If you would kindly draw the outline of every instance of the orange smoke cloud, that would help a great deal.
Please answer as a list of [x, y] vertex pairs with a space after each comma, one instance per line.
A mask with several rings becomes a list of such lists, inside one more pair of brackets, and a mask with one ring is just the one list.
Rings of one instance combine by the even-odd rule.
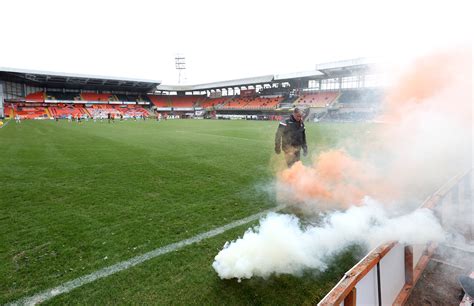
[[[399, 122], [405, 113], [415, 110], [430, 108], [435, 108], [439, 111], [451, 113], [453, 110], [453, 105], [457, 107], [456, 111], [458, 116], [467, 119], [466, 114], [470, 116], [470, 103], [469, 98], [465, 94], [470, 95], [471, 77], [471, 48], [463, 48], [459, 49], [443, 51], [417, 59], [411, 64], [409, 69], [399, 76], [397, 81], [387, 90], [384, 102], [384, 110], [382, 116], [382, 120], [390, 122]], [[432, 99], [438, 95], [441, 99]], [[443, 94], [444, 91], [448, 91], [448, 95]]]
[[320, 204], [341, 205], [345, 207], [360, 204], [364, 196], [374, 194], [383, 194], [384, 188], [381, 183], [377, 183], [376, 178], [375, 171], [372, 167], [352, 158], [345, 152], [341, 150], [332, 150], [330, 151], [321, 153], [315, 160], [312, 167], [306, 167], [300, 162], [285, 170], [278, 174], [278, 180], [285, 186], [290, 186], [292, 193], [291, 197], [295, 200], [299, 201], [314, 200], [320, 201]]
[[[470, 50], [462, 49], [453, 51], [439, 53], [421, 58], [412, 63], [409, 70], [402, 74], [387, 91], [383, 106], [382, 120], [391, 124], [380, 124], [374, 134], [376, 139], [371, 145], [363, 146], [359, 155], [366, 157], [361, 160], [354, 159], [343, 150], [333, 150], [322, 153], [314, 159], [312, 166], [305, 166], [301, 163], [296, 163], [292, 168], [281, 171], [276, 178], [285, 191], [280, 193], [291, 201], [317, 201], [319, 206], [341, 206], [358, 205], [365, 196], [370, 196], [382, 201], [400, 200], [414, 197], [410, 193], [421, 194], [420, 189], [433, 191], [439, 184], [466, 167], [466, 161], [472, 158], [471, 148], [472, 142], [472, 102], [471, 63]], [[376, 163], [369, 157], [375, 157]]]
[[415, 60], [407, 71], [400, 75], [396, 82], [388, 88], [384, 102], [384, 111], [382, 116], [389, 122], [393, 124], [383, 126], [377, 133], [378, 142], [382, 144], [384, 152], [392, 152], [393, 159], [387, 162], [390, 167], [386, 173], [394, 180], [398, 180], [398, 188], [409, 188], [409, 186], [433, 183], [439, 185], [437, 178], [445, 179], [470, 166], [472, 138], [472, 109], [473, 103], [472, 96], [471, 47], [435, 53]]

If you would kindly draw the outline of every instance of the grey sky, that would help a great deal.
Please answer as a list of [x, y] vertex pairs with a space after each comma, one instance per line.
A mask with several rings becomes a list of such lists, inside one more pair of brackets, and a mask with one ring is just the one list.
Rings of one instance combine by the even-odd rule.
[[143, 1], [104, 1], [98, 0], [44, 1], [4, 0], [0, 3], [0, 27], [2, 34], [0, 41], [0, 66], [64, 72], [143, 78], [161, 80], [166, 84], [177, 84], [178, 76], [174, 66], [174, 56], [179, 52], [187, 58], [186, 83], [193, 84], [253, 76], [311, 70], [317, 63], [361, 57], [382, 56], [392, 58], [400, 58], [428, 52], [436, 48], [471, 42], [470, 30], [472, 26], [469, 1], [336, 1], [332, 0], [318, 1], [208, 1]]

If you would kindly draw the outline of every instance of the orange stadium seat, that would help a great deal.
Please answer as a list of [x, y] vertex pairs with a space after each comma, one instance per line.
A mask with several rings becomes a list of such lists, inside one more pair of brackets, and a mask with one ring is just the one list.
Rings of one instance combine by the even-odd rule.
[[248, 98], [244, 98], [236, 97], [224, 104], [223, 108], [239, 109], [243, 109], [244, 107], [248, 102]]
[[172, 107], [179, 108], [190, 108], [194, 107], [197, 102], [201, 97], [202, 96], [170, 96], [171, 103]]
[[222, 104], [227, 100], [231, 99], [231, 97], [226, 96], [228, 97], [212, 98], [208, 98], [201, 101], [200, 102], [201, 107], [206, 108], [214, 107]]
[[92, 105], [92, 107], [85, 108], [92, 117], [106, 117], [109, 113], [115, 116], [118, 116], [122, 113], [116, 109], [115, 109], [113, 105]]
[[4, 116], [9, 118], [13, 118], [14, 117], [13, 112], [13, 108], [9, 103], [5, 103], [4, 106]]
[[235, 109], [267, 109], [276, 108], [283, 99], [283, 97], [274, 97], [270, 98], [260, 97], [236, 97], [224, 105], [224, 108]]
[[40, 92], [37, 92], [26, 95], [25, 100], [27, 102], [44, 102], [45, 98], [45, 93], [42, 91], [38, 91]]
[[23, 119], [45, 119], [49, 118], [46, 107], [29, 107], [19, 106], [13, 105], [14, 115], [18, 115]]
[[256, 97], [251, 99], [245, 107], [247, 109], [254, 109], [271, 108], [275, 108], [283, 99], [283, 97], [266, 98], [260, 97]]
[[170, 107], [170, 102], [168, 98], [170, 96], [160, 95], [148, 95], [148, 96], [152, 102], [156, 107]]
[[148, 117], [150, 114], [147, 110], [140, 106], [130, 105], [126, 107], [115, 105], [114, 108], [121, 113], [124, 117], [128, 117], [143, 116]]
[[81, 106], [78, 106], [66, 105], [64, 106], [53, 106], [49, 107], [50, 112], [52, 116], [62, 118], [67, 117], [70, 115], [74, 117], [79, 116], [81, 116], [85, 114], [89, 115], [89, 114], [85, 108]]
[[192, 108], [198, 104], [199, 100], [203, 98], [202, 96], [183, 96], [163, 95], [150, 95], [148, 96], [154, 105], [158, 107], [163, 107], [186, 108]]

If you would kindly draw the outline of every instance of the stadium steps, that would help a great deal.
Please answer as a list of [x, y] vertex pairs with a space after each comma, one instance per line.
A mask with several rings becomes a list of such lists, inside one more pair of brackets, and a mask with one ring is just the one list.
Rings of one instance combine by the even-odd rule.
[[234, 94], [233, 96], [223, 101], [221, 104], [217, 105], [214, 106], [214, 108], [217, 108], [217, 107], [218, 106], [218, 108], [222, 108], [222, 107], [226, 106], [229, 102], [232, 102], [237, 95]]
[[228, 98], [227, 98], [221, 102], [221, 103], [214, 106], [215, 110], [217, 108], [221, 108], [225, 106], [223, 105], [225, 105], [231, 101], [236, 97], [235, 93], [232, 97]]
[[336, 105], [337, 105], [339, 97], [341, 96], [341, 93], [338, 93], [338, 94], [324, 109], [311, 107], [310, 109], [310, 113], [308, 115], [305, 119], [305, 121], [311, 121], [315, 118], [319, 119], [320, 120], [324, 119], [327, 115], [328, 114], [328, 110]]
[[165, 95], [166, 105], [165, 107], [173, 107], [172, 100], [171, 96], [169, 95], [167, 95], [166, 97]]
[[201, 107], [202, 102], [206, 101], [207, 97], [206, 98], [205, 96], [200, 98], [196, 101], [195, 106], [196, 107]]
[[52, 118], [53, 116], [50, 111], [49, 107], [45, 107], [45, 111], [48, 117], [48, 118]]
[[337, 96], [328, 106], [329, 107], [333, 106], [334, 104], [338, 103], [338, 101], [341, 96], [342, 92], [339, 92]]
[[230, 102], [235, 99], [236, 95], [235, 93], [232, 97], [224, 101], [225, 102], [221, 105], [223, 105]]
[[87, 109], [88, 108], [81, 108], [80, 110], [82, 114], [85, 114], [89, 116], [89, 117], [93, 117], [92, 116]]
[[224, 101], [221, 105], [223, 107], [224, 107], [229, 103], [233, 101], [236, 96], [235, 93], [232, 97]]

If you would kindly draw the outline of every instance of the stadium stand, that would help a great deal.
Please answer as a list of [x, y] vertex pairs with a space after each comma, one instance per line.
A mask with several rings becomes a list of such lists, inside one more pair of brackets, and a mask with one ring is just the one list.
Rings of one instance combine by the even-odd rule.
[[319, 93], [304, 94], [299, 97], [294, 103], [294, 105], [300, 106], [313, 107], [326, 107], [332, 103], [336, 100], [338, 96], [338, 92], [317, 92]]
[[85, 109], [91, 117], [106, 118], [109, 113], [116, 117], [123, 115], [125, 119], [137, 116], [142, 116], [146, 117], [150, 116], [150, 112], [144, 108], [140, 106], [132, 105], [93, 105]]
[[150, 102], [151, 104], [151, 101], [148, 96], [144, 95], [129, 95], [121, 94], [117, 94], [111, 97], [116, 101], [129, 102]]
[[204, 99], [200, 101], [200, 105], [201, 107], [206, 109], [208, 108], [217, 107], [223, 104], [228, 100], [232, 99], [234, 97], [225, 96], [227, 97], [214, 98], [210, 98]]
[[71, 115], [71, 116], [75, 117], [77, 116], [90, 115], [87, 111], [83, 106], [75, 105], [77, 106], [67, 105], [62, 105], [60, 106], [53, 106], [49, 107], [50, 114], [54, 117], [62, 118], [66, 118]]
[[148, 117], [151, 115], [150, 114], [145, 108], [133, 105], [115, 105], [114, 108], [115, 109], [121, 113], [125, 118], [139, 117], [141, 116]]
[[37, 102], [35, 103], [43, 102], [46, 100], [69, 101], [87, 101], [94, 102], [98, 101], [103, 102], [113, 101], [130, 102], [147, 102], [152, 103], [149, 97], [145, 95], [106, 94], [102, 93], [82, 93], [51, 91], [44, 92], [40, 91], [26, 96], [26, 102]]
[[256, 109], [271, 108], [275, 108], [283, 99], [283, 97], [278, 97], [266, 98], [260, 97], [256, 97], [251, 99], [245, 107], [247, 109]]
[[224, 109], [243, 109], [244, 107], [248, 102], [246, 98], [242, 98], [236, 97], [226, 102], [223, 106]]
[[23, 106], [13, 105], [13, 109], [14, 115], [18, 115], [23, 119], [48, 119], [49, 117], [47, 109], [44, 107], [37, 107]]
[[13, 118], [14, 116], [13, 108], [11, 104], [9, 103], [5, 103], [4, 106], [4, 111], [5, 117], [9, 118]]
[[127, 96], [129, 100], [127, 101], [138, 102], [151, 102], [147, 95], [127, 95]]
[[40, 92], [37, 92], [26, 95], [25, 100], [27, 102], [44, 102], [45, 98], [45, 93], [42, 91], [38, 91]]
[[198, 100], [202, 98], [202, 96], [170, 96], [170, 98], [171, 106], [177, 108], [192, 108], [197, 104]]
[[[15, 69], [0, 69], [0, 83], [13, 82], [15, 86], [9, 86], [3, 101], [22, 107], [29, 106], [43, 108], [30, 109], [31, 117], [40, 116], [45, 112], [48, 117], [63, 117], [71, 115], [88, 114], [94, 116], [106, 116], [110, 113], [115, 115], [134, 116], [153, 115], [158, 112], [170, 112], [170, 116], [225, 119], [248, 118], [263, 120], [288, 112], [296, 106], [309, 110], [307, 118], [324, 119], [330, 110], [329, 119], [350, 116], [345, 113], [358, 112], [377, 112], [378, 105], [370, 105], [371, 101], [382, 100], [374, 88], [362, 87], [365, 83], [357, 83], [357, 88], [327, 89], [325, 79], [338, 79], [340, 84], [356, 84], [346, 77], [364, 75], [371, 63], [362, 59], [319, 64], [316, 70], [278, 75], [271, 75], [195, 85], [164, 85], [159, 81], [150, 81], [133, 79], [99, 78], [87, 75], [73, 75]], [[216, 98], [217, 94], [233, 92], [240, 90], [239, 96], [232, 95]], [[14, 107], [5, 107], [5, 116], [16, 113]], [[32, 74], [36, 82], [31, 83]], [[352, 69], [341, 69], [349, 66]]]
[[355, 89], [353, 90], [343, 90], [338, 100], [338, 103], [345, 104], [349, 103], [351, 104], [355, 104], [359, 103], [364, 104], [376, 104], [380, 102], [384, 94], [380, 90], [366, 89]]
[[43, 92], [41, 91], [26, 96], [26, 102], [34, 102], [38, 103], [43, 102], [46, 100], [71, 101], [89, 101], [94, 102], [98, 101], [103, 102], [113, 101], [130, 102], [147, 102], [152, 103], [149, 97], [145, 95], [132, 95], [118, 94], [90, 93], [80, 93], [52, 91]]
[[274, 87], [270, 88], [264, 88], [260, 91], [260, 95], [283, 95], [281, 96], [287, 95], [290, 93], [291, 89], [290, 87]]
[[283, 99], [283, 97], [274, 97], [270, 98], [258, 97], [236, 97], [224, 104], [223, 108], [226, 109], [267, 109], [276, 108]]
[[170, 103], [169, 96], [163, 95], [149, 95], [148, 98], [150, 99], [154, 106], [159, 107], [170, 107]]
[[121, 112], [115, 108], [111, 105], [92, 105], [91, 107], [87, 107], [87, 110], [89, 114], [93, 117], [105, 118], [107, 117], [109, 113], [115, 116], [120, 116]]
[[148, 97], [151, 101], [156, 107], [163, 107], [186, 108], [192, 108], [198, 106], [201, 100], [206, 98], [203, 96], [199, 96], [191, 95], [187, 96], [165, 95], [149, 95]]
[[117, 101], [123, 101], [125, 102], [130, 101], [134, 101], [130, 99], [127, 95], [123, 94], [115, 94], [114, 97]]
[[300, 97], [296, 95], [292, 95], [294, 96], [290, 96], [284, 97], [280, 103], [283, 104], [294, 104], [294, 102]]
[[47, 91], [45, 95], [46, 95], [46, 100], [50, 100], [69, 101], [76, 101], [81, 100], [80, 93], [71, 93], [55, 92], [51, 92]]
[[113, 98], [111, 94], [106, 94], [88, 93], [81, 93], [81, 96], [82, 100], [87, 101], [111, 101]]

